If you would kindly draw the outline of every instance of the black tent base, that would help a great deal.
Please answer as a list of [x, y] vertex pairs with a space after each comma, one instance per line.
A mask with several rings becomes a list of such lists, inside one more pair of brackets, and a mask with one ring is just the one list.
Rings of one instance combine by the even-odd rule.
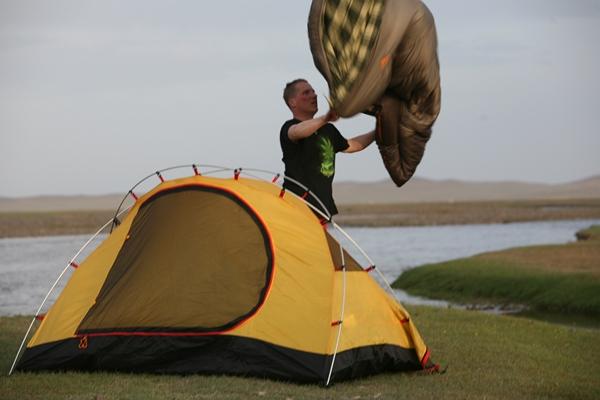
[[[226, 335], [196, 336], [166, 336], [140, 335], [136, 336], [89, 336], [84, 339], [76, 338], [45, 344], [26, 349], [17, 366], [17, 371], [95, 371], [166, 374], [206, 374], [257, 377], [301, 383], [326, 383], [333, 356], [310, 353], [274, 345], [257, 339]], [[423, 368], [414, 350], [391, 345], [376, 345], [347, 350], [337, 354], [330, 383], [363, 377], [384, 372], [407, 371], [417, 371]]]

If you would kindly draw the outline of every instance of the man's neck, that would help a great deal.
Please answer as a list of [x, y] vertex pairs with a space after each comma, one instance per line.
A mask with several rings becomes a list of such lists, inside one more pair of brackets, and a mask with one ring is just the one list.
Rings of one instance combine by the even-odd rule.
[[295, 120], [304, 121], [309, 120], [314, 118], [314, 114], [304, 113], [300, 113], [294, 112], [292, 113]]

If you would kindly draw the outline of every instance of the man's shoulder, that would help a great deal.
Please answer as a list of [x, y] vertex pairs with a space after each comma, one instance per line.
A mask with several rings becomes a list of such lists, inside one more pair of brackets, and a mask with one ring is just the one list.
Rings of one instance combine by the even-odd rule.
[[285, 151], [286, 148], [292, 147], [295, 143], [291, 141], [288, 135], [289, 130], [291, 126], [301, 121], [295, 119], [291, 119], [284, 122], [280, 130], [280, 139], [282, 147]]
[[300, 122], [299, 120], [295, 119], [291, 119], [284, 122], [280, 130], [280, 137], [282, 141], [290, 141], [288, 135], [289, 128], [294, 125]]
[[282, 130], [285, 127], [289, 128], [291, 126], [296, 124], [300, 122], [300, 121], [294, 118], [293, 118], [284, 122], [282, 126]]

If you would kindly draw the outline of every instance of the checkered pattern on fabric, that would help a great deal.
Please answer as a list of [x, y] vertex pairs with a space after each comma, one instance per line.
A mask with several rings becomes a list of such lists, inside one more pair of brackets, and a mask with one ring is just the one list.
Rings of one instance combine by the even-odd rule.
[[322, 30], [323, 46], [331, 74], [330, 91], [332, 106], [342, 103], [359, 75], [369, 56], [371, 50], [375, 45], [377, 39], [384, 6], [384, 0], [325, 0], [325, 8], [323, 18]]

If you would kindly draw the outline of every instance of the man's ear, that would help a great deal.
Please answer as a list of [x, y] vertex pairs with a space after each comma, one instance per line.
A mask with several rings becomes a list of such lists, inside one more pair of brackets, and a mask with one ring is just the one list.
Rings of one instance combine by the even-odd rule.
[[296, 105], [296, 103], [295, 98], [292, 98], [288, 100], [289, 108], [291, 109], [295, 107]]

